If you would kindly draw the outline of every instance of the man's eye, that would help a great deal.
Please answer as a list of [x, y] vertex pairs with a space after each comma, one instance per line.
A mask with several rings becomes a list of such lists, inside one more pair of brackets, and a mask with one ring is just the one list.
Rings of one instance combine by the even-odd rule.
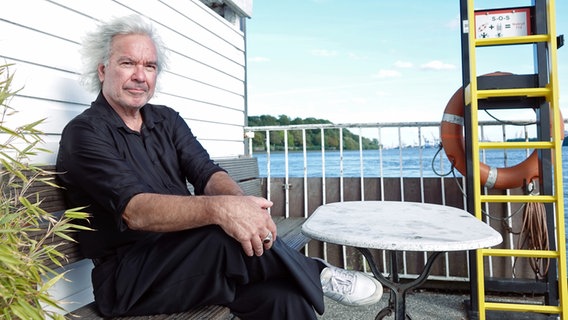
[[149, 71], [155, 71], [157, 70], [157, 66], [155, 65], [146, 65], [146, 69]]

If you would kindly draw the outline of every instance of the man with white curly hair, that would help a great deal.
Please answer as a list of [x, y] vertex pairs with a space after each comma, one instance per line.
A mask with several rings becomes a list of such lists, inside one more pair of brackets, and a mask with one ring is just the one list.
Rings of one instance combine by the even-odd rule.
[[[324, 310], [323, 294], [349, 305], [363, 305], [378, 302], [383, 290], [376, 280], [366, 274], [338, 269], [320, 260], [308, 258], [289, 247], [278, 238], [276, 226], [266, 210], [273, 204], [265, 198], [247, 196], [225, 171], [214, 163], [179, 114], [169, 107], [147, 103], [154, 93], [159, 72], [165, 68], [165, 49], [151, 24], [135, 15], [115, 19], [100, 26], [84, 40], [83, 53], [86, 67], [85, 82], [99, 94], [90, 107], [71, 121], [63, 130], [57, 162], [61, 185], [65, 187], [68, 204], [73, 207], [84, 206], [91, 215], [89, 225], [94, 231], [80, 231], [79, 240], [83, 253], [95, 263], [92, 276], [95, 299], [99, 310], [103, 316], [145, 315], [182, 312], [202, 305], [215, 304], [227, 306], [241, 319], [316, 319], [315, 312], [322, 314]], [[195, 187], [195, 196], [187, 190], [187, 180]]]

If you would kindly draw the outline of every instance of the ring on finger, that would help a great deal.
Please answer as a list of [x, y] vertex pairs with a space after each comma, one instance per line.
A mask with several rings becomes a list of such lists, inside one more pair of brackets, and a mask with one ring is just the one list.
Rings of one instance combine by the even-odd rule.
[[263, 238], [263, 243], [268, 243], [272, 241], [273, 239], [273, 235], [271, 231], [269, 231], [267, 235]]

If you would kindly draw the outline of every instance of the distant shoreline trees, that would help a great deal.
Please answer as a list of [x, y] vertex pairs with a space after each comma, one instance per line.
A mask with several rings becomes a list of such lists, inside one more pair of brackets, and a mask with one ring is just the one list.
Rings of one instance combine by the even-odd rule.
[[[332, 122], [323, 119], [309, 118], [298, 118], [292, 119], [284, 114], [277, 117], [269, 115], [262, 115], [258, 116], [248, 116], [248, 126], [254, 127], [261, 126], [281, 126], [311, 124], [332, 124]], [[321, 150], [321, 129], [306, 129], [306, 150]], [[326, 129], [325, 140], [325, 150], [339, 150], [339, 129]], [[344, 150], [359, 150], [359, 136], [350, 132], [349, 130], [343, 128], [343, 146]], [[288, 130], [288, 146], [289, 150], [302, 150], [302, 130]], [[284, 150], [284, 131], [275, 131], [270, 133], [270, 147], [271, 151], [280, 151]], [[256, 151], [265, 151], [266, 147], [266, 132], [262, 131], [256, 131], [253, 140], [253, 145]], [[366, 150], [377, 150], [379, 146], [378, 140], [362, 137], [362, 147]]]

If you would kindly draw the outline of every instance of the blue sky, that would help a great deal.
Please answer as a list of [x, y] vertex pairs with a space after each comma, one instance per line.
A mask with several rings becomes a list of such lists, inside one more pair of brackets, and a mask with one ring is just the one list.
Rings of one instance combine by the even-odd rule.
[[[335, 123], [361, 123], [415, 121], [440, 121], [445, 107], [452, 94], [461, 86], [461, 57], [459, 19], [459, 0], [430, 1], [416, 0], [385, 1], [381, 0], [255, 0], [253, 4], [253, 17], [247, 21], [248, 95], [249, 115], [269, 114], [276, 116], [283, 114], [293, 117], [311, 117], [327, 119]], [[533, 73], [533, 56], [531, 46], [516, 46], [504, 48], [478, 48], [478, 75], [500, 70], [517, 73]], [[568, 44], [558, 50], [560, 82], [560, 105], [564, 114], [568, 116]], [[556, 0], [557, 34], [568, 34], [568, 1]], [[495, 0], [476, 0], [476, 8], [481, 9], [512, 7], [530, 5], [531, 1]], [[513, 111], [511, 119], [527, 119], [533, 115], [531, 111], [525, 115]]]

